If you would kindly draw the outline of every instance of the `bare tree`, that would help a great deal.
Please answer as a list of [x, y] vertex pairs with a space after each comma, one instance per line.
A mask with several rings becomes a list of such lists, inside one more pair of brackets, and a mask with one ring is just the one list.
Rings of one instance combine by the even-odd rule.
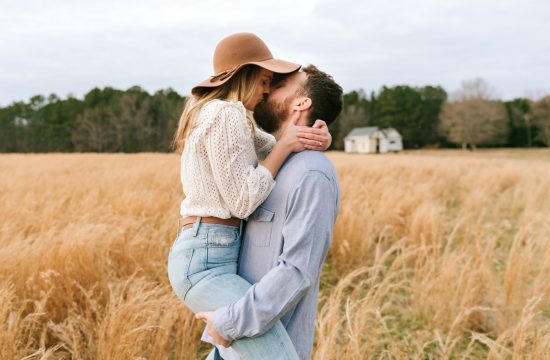
[[493, 88], [482, 78], [462, 81], [460, 89], [451, 94], [452, 101], [447, 101], [443, 106], [440, 118], [439, 134], [444, 136], [450, 141], [459, 144], [465, 149], [469, 146], [473, 149], [478, 145], [502, 145], [506, 143], [508, 137], [509, 129], [506, 108], [504, 104], [497, 100]]
[[123, 93], [118, 97], [117, 101], [100, 108], [90, 108], [77, 117], [72, 135], [72, 140], [77, 151], [122, 151], [126, 152], [145, 151], [153, 151], [156, 144], [151, 140], [155, 134], [154, 119], [149, 115], [150, 101], [143, 93], [137, 90], [130, 93]]
[[451, 99], [457, 101], [474, 99], [495, 100], [496, 98], [496, 93], [494, 89], [482, 78], [478, 77], [473, 79], [463, 81], [459, 89], [451, 94]]
[[76, 118], [75, 125], [71, 135], [71, 139], [74, 145], [76, 151], [112, 151], [112, 145], [114, 138], [114, 134], [113, 129], [109, 126], [108, 119], [104, 111], [98, 108], [92, 108], [87, 110]]
[[124, 93], [120, 98], [116, 105], [111, 107], [108, 112], [108, 116], [111, 128], [114, 130], [116, 140], [115, 151], [151, 151], [148, 140], [154, 132], [154, 128], [151, 124], [152, 119], [148, 116], [149, 110], [149, 100], [140, 93]]
[[469, 145], [474, 148], [478, 145], [502, 145], [506, 143], [508, 135], [508, 130], [507, 115], [505, 107], [501, 102], [481, 99], [470, 99], [460, 101], [446, 102], [443, 107], [441, 115], [440, 130], [440, 134], [445, 135], [449, 141], [459, 144], [465, 149]]

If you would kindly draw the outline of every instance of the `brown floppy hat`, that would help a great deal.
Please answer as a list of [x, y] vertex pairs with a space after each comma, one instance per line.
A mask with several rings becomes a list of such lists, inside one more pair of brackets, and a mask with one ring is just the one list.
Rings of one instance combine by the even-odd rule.
[[290, 73], [299, 69], [301, 65], [278, 59], [274, 59], [269, 49], [263, 41], [257, 36], [251, 33], [237, 33], [226, 37], [219, 42], [214, 52], [213, 65], [215, 74], [192, 88], [192, 94], [196, 95], [196, 92], [202, 88], [209, 87], [216, 87], [225, 83], [240, 69], [246, 65], [253, 64], [277, 73]]

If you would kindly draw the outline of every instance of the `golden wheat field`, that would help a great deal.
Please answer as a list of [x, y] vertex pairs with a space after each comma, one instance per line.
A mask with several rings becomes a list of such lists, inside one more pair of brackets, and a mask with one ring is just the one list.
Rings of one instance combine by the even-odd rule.
[[[341, 208], [329, 257], [323, 271], [313, 359], [550, 359], [550, 150], [527, 151], [426, 151], [387, 155], [350, 155], [328, 152], [338, 171], [342, 193]], [[179, 157], [174, 154], [16, 154], [0, 156], [0, 359], [201, 359], [210, 349], [198, 341], [202, 327], [172, 293], [166, 274], [167, 255], [175, 235], [179, 206], [182, 196], [179, 180]]]

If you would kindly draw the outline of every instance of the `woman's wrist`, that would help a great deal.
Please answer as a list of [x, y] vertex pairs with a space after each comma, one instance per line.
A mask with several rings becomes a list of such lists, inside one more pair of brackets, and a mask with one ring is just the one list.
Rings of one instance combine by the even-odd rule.
[[292, 151], [291, 147], [288, 143], [284, 142], [278, 141], [271, 152], [260, 164], [269, 170], [274, 178], [282, 165], [285, 161]]
[[278, 141], [276, 143], [272, 151], [276, 151], [282, 153], [285, 157], [291, 154], [292, 152], [292, 144], [283, 137]]

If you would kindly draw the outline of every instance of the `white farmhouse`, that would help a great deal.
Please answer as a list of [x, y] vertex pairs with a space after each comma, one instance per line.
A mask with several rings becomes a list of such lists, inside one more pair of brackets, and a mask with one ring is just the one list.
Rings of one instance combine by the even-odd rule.
[[355, 128], [344, 138], [345, 146], [345, 152], [350, 153], [377, 153], [398, 152], [403, 149], [402, 138], [398, 131], [393, 128], [385, 128], [383, 129], [376, 127], [369, 127]]

